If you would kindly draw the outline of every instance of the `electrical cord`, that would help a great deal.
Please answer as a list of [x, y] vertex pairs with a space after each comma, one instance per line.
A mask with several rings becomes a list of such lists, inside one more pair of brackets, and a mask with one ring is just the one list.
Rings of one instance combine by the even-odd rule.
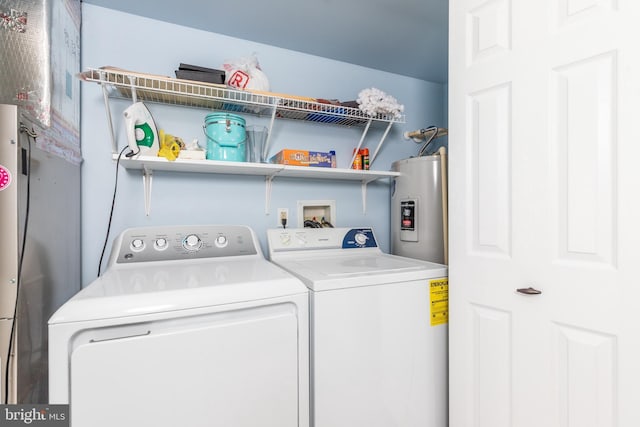
[[[129, 153], [128, 152], [125, 156], [128, 158], [132, 157], [139, 154], [141, 150], [139, 146], [138, 145], [138, 150], [134, 152], [132, 149]], [[119, 154], [122, 155], [122, 152]], [[127, 148], [126, 146], [125, 148]]]
[[323, 217], [321, 221], [321, 225], [324, 227], [330, 228], [334, 228], [334, 227], [330, 222], [326, 221], [325, 217]]
[[97, 276], [99, 277], [101, 274], [101, 268], [103, 260], [105, 254], [110, 232], [113, 216], [117, 192], [118, 180], [118, 176], [119, 166], [120, 160], [125, 150], [129, 148], [127, 144], [120, 152], [117, 159], [115, 168], [115, 172], [114, 187], [111, 206], [110, 211], [107, 228], [104, 244], [102, 249], [101, 254], [99, 261]]
[[312, 219], [308, 219], [304, 221], [303, 226], [306, 228], [333, 228], [334, 226], [323, 217], [320, 221], [317, 221], [315, 217]]
[[22, 271], [26, 245], [27, 234], [29, 222], [30, 204], [31, 195], [30, 191], [31, 177], [31, 149], [32, 137], [35, 143], [38, 134], [33, 130], [29, 130], [25, 125], [21, 123], [19, 128], [21, 133], [27, 134], [27, 163], [26, 168], [27, 176], [26, 201], [24, 223], [22, 238], [22, 244], [18, 262], [18, 268], [16, 280], [16, 298], [10, 332], [5, 369], [5, 377], [4, 403], [8, 405], [9, 399], [9, 381], [11, 361], [11, 354], [13, 350], [14, 339], [20, 292]]
[[322, 228], [322, 225], [318, 222], [314, 220], [305, 220], [304, 223], [304, 227], [307, 228]]

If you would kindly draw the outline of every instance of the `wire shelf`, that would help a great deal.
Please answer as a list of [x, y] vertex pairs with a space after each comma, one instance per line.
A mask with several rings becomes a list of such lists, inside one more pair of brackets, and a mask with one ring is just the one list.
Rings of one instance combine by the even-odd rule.
[[138, 100], [150, 102], [262, 115], [269, 114], [275, 109], [275, 117], [280, 118], [348, 126], [365, 126], [369, 121], [388, 123], [405, 123], [404, 116], [398, 117], [380, 114], [372, 118], [357, 108], [320, 102], [312, 98], [301, 97], [268, 92], [230, 89], [228, 86], [133, 72], [111, 67], [104, 67], [99, 69], [91, 68], [79, 75], [82, 80], [106, 85], [109, 89], [109, 97]]
[[[312, 98], [258, 91], [232, 89], [224, 85], [192, 81], [129, 71], [112, 67], [92, 68], [79, 74], [80, 80], [101, 84], [111, 139], [113, 158], [118, 159], [118, 149], [109, 100], [113, 97], [137, 101], [219, 110], [270, 116], [270, 125], [264, 151], [268, 153], [274, 120], [278, 118], [347, 126], [357, 126], [365, 128], [349, 164], [352, 164], [364, 141], [372, 123], [384, 123], [386, 128], [370, 159], [370, 165], [374, 161], [393, 124], [405, 122], [405, 118], [379, 114], [373, 118], [354, 107], [323, 102]], [[265, 214], [269, 213], [272, 179], [279, 177], [360, 181], [362, 189], [363, 212], [366, 212], [366, 191], [368, 183], [385, 178], [391, 179], [399, 175], [394, 172], [306, 167], [238, 162], [219, 162], [211, 160], [198, 160], [170, 162], [158, 157], [138, 156], [120, 160], [124, 168], [143, 170], [145, 202], [145, 214], [150, 215], [151, 183], [154, 170], [252, 175], [265, 176]]]

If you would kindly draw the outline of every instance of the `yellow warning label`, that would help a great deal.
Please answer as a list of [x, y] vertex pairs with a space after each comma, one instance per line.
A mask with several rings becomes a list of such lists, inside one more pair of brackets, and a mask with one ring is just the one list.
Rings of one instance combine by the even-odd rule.
[[431, 326], [434, 326], [448, 323], [448, 278], [443, 278], [441, 279], [434, 279], [429, 281], [430, 289], [430, 294]]

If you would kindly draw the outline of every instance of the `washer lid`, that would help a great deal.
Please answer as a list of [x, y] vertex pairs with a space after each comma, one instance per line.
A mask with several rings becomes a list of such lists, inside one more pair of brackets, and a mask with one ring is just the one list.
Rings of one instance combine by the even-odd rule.
[[262, 258], [238, 259], [234, 256], [204, 262], [199, 260], [174, 262], [161, 265], [127, 266], [128, 268], [110, 269], [64, 304], [49, 320], [50, 324], [124, 317], [228, 304], [262, 300], [270, 298], [306, 293], [307, 289], [300, 281], [285, 271]]
[[348, 251], [343, 251], [339, 256], [334, 255], [325, 257], [319, 256], [309, 257], [305, 252], [299, 252], [299, 256], [274, 257], [272, 260], [301, 279], [311, 290], [318, 291], [393, 283], [444, 277], [448, 274], [447, 266], [378, 252], [361, 253], [349, 255]]

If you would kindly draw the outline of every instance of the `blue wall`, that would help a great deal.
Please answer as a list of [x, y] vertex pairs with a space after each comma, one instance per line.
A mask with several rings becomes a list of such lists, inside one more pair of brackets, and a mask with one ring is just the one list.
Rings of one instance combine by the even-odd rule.
[[[401, 137], [404, 131], [445, 123], [445, 87], [440, 84], [423, 81], [261, 44], [148, 19], [82, 3], [82, 68], [110, 65], [134, 71], [171, 76], [180, 62], [219, 68], [225, 60], [257, 53], [262, 68], [269, 78], [272, 91], [327, 99], [354, 100], [363, 88], [376, 87], [397, 98], [405, 107], [407, 122], [393, 128], [371, 169], [388, 170], [393, 161], [415, 155], [419, 146]], [[266, 229], [275, 227], [277, 207], [289, 208], [291, 223], [296, 224], [297, 200], [336, 200], [337, 226], [372, 226], [384, 251], [389, 250], [389, 180], [373, 183], [368, 185], [367, 212], [363, 214], [359, 182], [281, 179], [274, 179], [269, 215], [265, 215], [265, 187], [263, 178], [250, 176], [155, 172], [153, 179], [151, 216], [145, 216], [141, 173], [120, 168], [118, 190], [109, 245], [115, 236], [127, 227], [174, 224], [245, 224], [251, 226], [260, 238], [262, 247], [266, 251]], [[111, 158], [111, 146], [101, 89], [97, 84], [83, 82], [81, 102], [81, 141], [84, 161], [82, 171], [82, 205], [83, 285], [94, 279], [106, 231], [114, 181], [115, 163]], [[321, 151], [336, 150], [339, 167], [346, 167], [352, 150], [360, 139], [363, 129], [278, 120], [273, 129], [271, 155], [283, 148], [299, 148]], [[202, 146], [205, 140], [201, 130], [206, 110], [148, 104], [158, 127], [187, 141], [198, 138]], [[121, 117], [127, 101], [113, 100], [111, 106], [120, 149], [126, 144]], [[374, 149], [385, 128], [378, 127], [369, 132], [365, 145]], [[246, 115], [247, 124], [268, 124], [268, 118]]]

